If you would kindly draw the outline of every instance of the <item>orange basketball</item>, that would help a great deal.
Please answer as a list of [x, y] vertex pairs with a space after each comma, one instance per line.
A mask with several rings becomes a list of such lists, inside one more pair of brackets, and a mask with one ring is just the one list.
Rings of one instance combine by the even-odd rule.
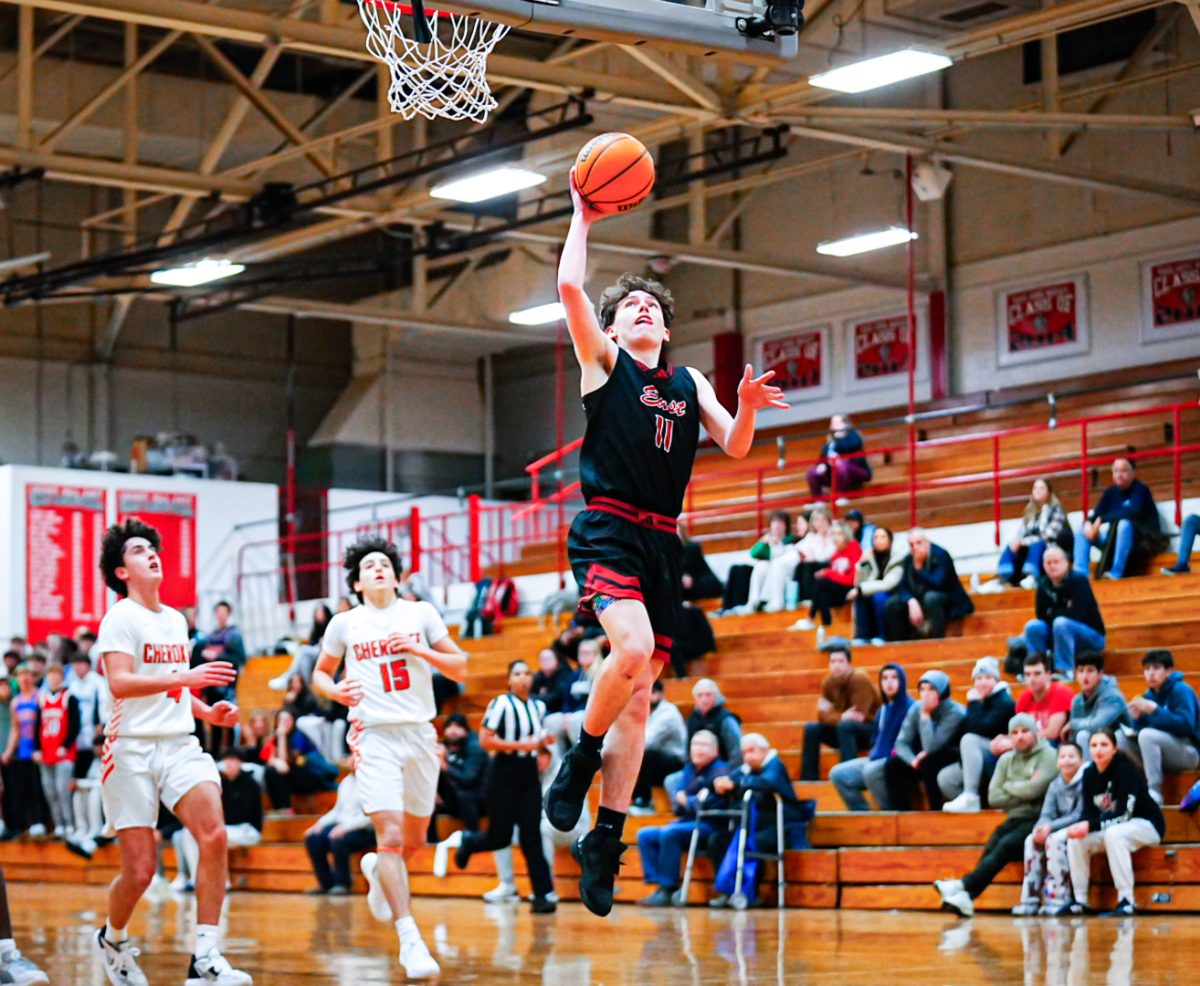
[[587, 143], [578, 154], [575, 165], [575, 179], [580, 192], [587, 204], [596, 211], [605, 214], [615, 214], [627, 212], [635, 208], [648, 196], [654, 185], [655, 167], [650, 153], [640, 141], [626, 133], [612, 132], [597, 136]]

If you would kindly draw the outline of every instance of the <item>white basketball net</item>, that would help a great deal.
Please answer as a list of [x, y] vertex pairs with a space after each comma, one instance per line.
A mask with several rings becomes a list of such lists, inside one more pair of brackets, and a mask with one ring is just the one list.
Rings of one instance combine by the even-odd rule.
[[389, 66], [391, 77], [389, 100], [392, 110], [407, 120], [419, 114], [429, 119], [472, 120], [483, 122], [498, 104], [491, 92], [486, 76], [487, 57], [509, 30], [508, 25], [492, 23], [471, 15], [458, 15], [434, 11], [431, 4], [426, 8], [432, 39], [427, 45], [405, 35], [415, 31], [411, 8], [386, 0], [358, 0], [361, 17], [368, 31], [367, 50]]

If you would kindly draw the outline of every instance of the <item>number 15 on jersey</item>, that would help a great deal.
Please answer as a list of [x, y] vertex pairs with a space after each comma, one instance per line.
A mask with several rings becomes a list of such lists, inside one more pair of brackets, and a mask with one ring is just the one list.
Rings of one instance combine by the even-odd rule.
[[382, 675], [383, 689], [385, 693], [407, 690], [410, 686], [410, 678], [406, 659], [400, 658], [380, 665], [380, 670]]

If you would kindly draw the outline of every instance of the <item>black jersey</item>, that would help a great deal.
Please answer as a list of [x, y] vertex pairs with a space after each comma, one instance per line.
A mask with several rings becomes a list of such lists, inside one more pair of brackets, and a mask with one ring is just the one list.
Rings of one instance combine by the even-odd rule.
[[611, 375], [603, 386], [582, 397], [587, 423], [580, 458], [581, 487], [586, 503], [599, 496], [622, 502], [642, 510], [674, 518], [681, 512], [697, 449], [700, 426], [697, 386], [688, 369], [680, 367], [647, 367], [620, 348]]

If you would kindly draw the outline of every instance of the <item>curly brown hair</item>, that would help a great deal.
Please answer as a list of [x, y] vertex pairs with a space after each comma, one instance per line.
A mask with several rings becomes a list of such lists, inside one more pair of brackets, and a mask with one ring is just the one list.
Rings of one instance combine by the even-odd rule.
[[106, 585], [120, 596], [128, 595], [127, 583], [116, 575], [116, 569], [124, 566], [124, 548], [127, 541], [135, 537], [145, 538], [156, 553], [161, 551], [161, 539], [158, 530], [135, 517], [130, 517], [124, 523], [110, 526], [102, 536], [99, 566]]
[[672, 293], [658, 281], [631, 273], [626, 273], [621, 275], [616, 284], [606, 288], [600, 297], [598, 305], [598, 312], [601, 328], [606, 331], [613, 325], [617, 307], [624, 298], [635, 291], [643, 291], [655, 297], [662, 310], [664, 324], [669, 330], [674, 316], [674, 301]]

